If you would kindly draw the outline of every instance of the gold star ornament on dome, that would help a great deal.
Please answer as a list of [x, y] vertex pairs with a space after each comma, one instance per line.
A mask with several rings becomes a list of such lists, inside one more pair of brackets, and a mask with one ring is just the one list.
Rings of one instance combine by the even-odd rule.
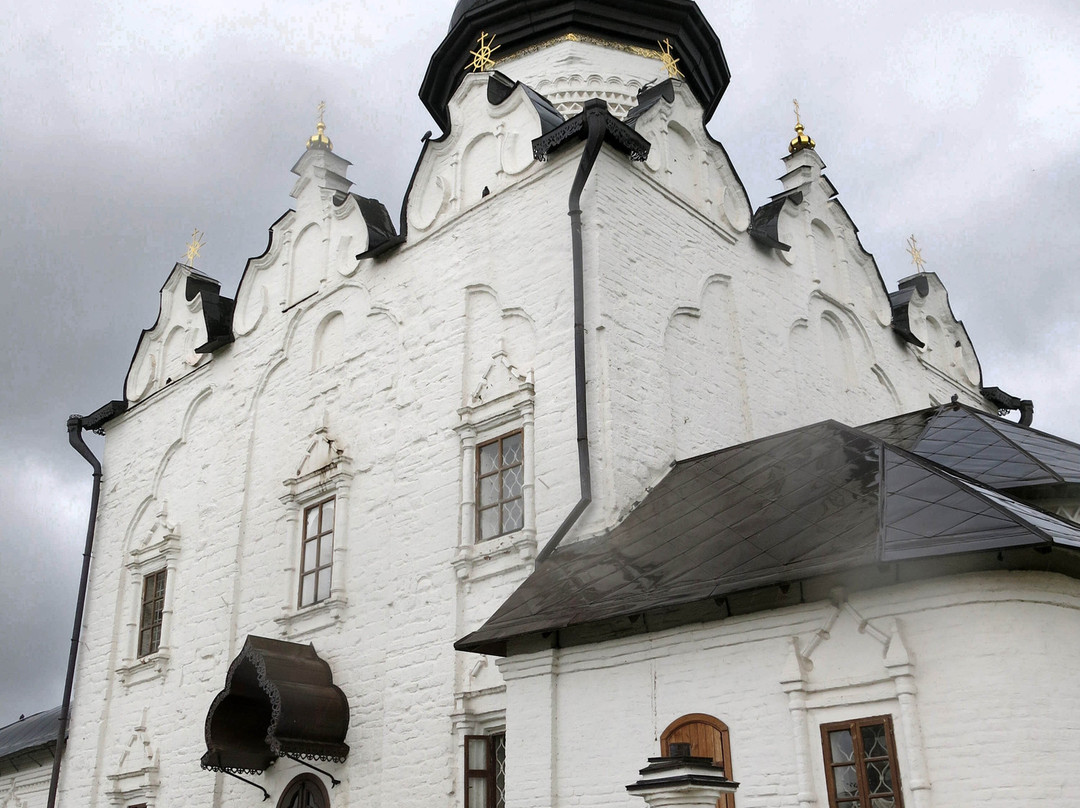
[[478, 41], [478, 49], [470, 52], [473, 57], [472, 62], [464, 69], [476, 72], [487, 71], [494, 67], [496, 63], [493, 58], [494, 52], [499, 49], [502, 45], [493, 45], [495, 37], [495, 35], [490, 35], [482, 31]]
[[205, 246], [205, 242], [201, 240], [204, 234], [193, 228], [192, 240], [187, 246], [185, 261], [187, 266], [194, 268], [195, 259], [199, 257], [201, 247]]
[[914, 234], [908, 239], [908, 252], [912, 257], [912, 262], [917, 268], [919, 273], [924, 273], [926, 263], [922, 255]]
[[668, 73], [670, 78], [677, 79], [685, 77], [678, 67], [679, 59], [674, 57], [671, 44], [667, 37], [664, 40], [657, 43], [660, 48], [660, 53], [663, 64]]

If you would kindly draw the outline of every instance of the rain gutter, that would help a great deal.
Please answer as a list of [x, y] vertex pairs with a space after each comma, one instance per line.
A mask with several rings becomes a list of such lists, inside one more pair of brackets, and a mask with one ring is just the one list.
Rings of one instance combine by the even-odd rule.
[[127, 401], [113, 401], [88, 416], [73, 415], [67, 420], [68, 442], [93, 468], [93, 482], [90, 508], [81, 575], [66, 675], [47, 803], [47, 808], [55, 808], [61, 763], [66, 743], [72, 693], [88, 583], [98, 509], [102, 474], [102, 465], [83, 440], [82, 431], [87, 430], [100, 433], [106, 421], [127, 410]]
[[543, 160], [561, 145], [584, 135], [585, 146], [569, 196], [568, 214], [571, 220], [574, 299], [574, 337], [577, 443], [580, 489], [580, 499], [536, 557], [537, 563], [543, 562], [552, 554], [592, 501], [590, 453], [589, 449], [584, 312], [584, 281], [581, 196], [605, 141], [609, 141], [636, 160], [645, 160], [650, 144], [630, 127], [614, 118], [608, 111], [606, 102], [600, 99], [591, 99], [585, 102], [581, 113], [533, 143], [536, 159]]

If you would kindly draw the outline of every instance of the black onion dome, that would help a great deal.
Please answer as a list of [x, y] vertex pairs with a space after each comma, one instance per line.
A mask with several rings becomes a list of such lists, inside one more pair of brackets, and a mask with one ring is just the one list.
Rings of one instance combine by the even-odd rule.
[[459, 0], [454, 8], [448, 33], [431, 58], [419, 95], [433, 117], [445, 131], [449, 129], [448, 102], [465, 75], [481, 31], [495, 36], [502, 57], [509, 56], [521, 49], [571, 33], [657, 50], [658, 42], [667, 39], [687, 84], [704, 108], [706, 121], [710, 118], [730, 81], [730, 73], [717, 35], [693, 0]]
[[492, 0], [458, 0], [452, 15], [449, 30], [453, 29], [465, 14], [477, 6], [480, 6]]

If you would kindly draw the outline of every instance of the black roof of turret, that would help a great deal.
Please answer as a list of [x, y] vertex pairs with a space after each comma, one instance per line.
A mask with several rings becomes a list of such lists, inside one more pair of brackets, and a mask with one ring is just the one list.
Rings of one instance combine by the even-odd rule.
[[704, 107], [706, 120], [711, 116], [730, 81], [730, 74], [719, 39], [694, 0], [460, 0], [454, 9], [448, 34], [433, 55], [419, 93], [421, 100], [445, 132], [449, 127], [448, 102], [463, 78], [477, 39], [482, 31], [496, 36], [501, 56], [507, 56], [526, 47], [570, 33], [594, 37], [656, 50], [660, 41], [668, 39], [689, 87]]

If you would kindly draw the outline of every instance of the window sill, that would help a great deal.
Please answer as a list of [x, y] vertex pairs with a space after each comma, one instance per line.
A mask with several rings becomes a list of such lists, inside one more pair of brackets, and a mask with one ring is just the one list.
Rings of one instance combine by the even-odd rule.
[[464, 545], [457, 548], [452, 564], [459, 580], [477, 581], [511, 570], [519, 570], [524, 567], [531, 571], [536, 553], [536, 539], [535, 530], [523, 529], [491, 539], [484, 540], [472, 545]]
[[345, 596], [331, 596], [330, 598], [302, 609], [291, 609], [285, 614], [275, 619], [284, 637], [291, 639], [301, 638], [333, 626], [342, 620], [348, 602]]
[[116, 669], [123, 685], [129, 687], [157, 679], [162, 678], [165, 674], [170, 656], [168, 649], [160, 648], [157, 652], [120, 667]]

